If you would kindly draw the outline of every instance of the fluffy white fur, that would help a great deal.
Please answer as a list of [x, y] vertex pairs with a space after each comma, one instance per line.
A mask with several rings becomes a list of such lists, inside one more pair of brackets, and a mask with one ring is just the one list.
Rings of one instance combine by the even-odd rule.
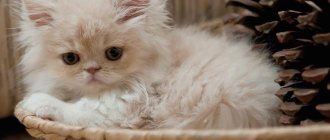
[[[72, 125], [91, 127], [143, 129], [178, 128], [191, 129], [215, 129], [248, 128], [277, 125], [278, 113], [277, 109], [279, 102], [274, 94], [278, 87], [273, 81], [276, 77], [276, 69], [264, 54], [251, 50], [250, 44], [245, 41], [234, 41], [225, 36], [212, 36], [208, 33], [192, 27], [181, 29], [170, 28], [167, 24], [169, 20], [165, 0], [24, 0], [21, 27], [22, 31], [19, 37], [20, 42], [26, 50], [21, 62], [22, 70], [24, 74], [24, 82], [27, 87], [26, 96], [21, 104], [24, 108], [40, 117]], [[110, 61], [106, 59], [104, 51], [111, 46], [123, 47], [124, 52], [123, 57], [117, 61]], [[61, 55], [68, 52], [76, 52], [81, 58], [80, 62], [71, 66], [66, 65], [62, 60]], [[92, 76], [83, 69], [96, 66], [103, 68], [94, 75], [99, 82], [89, 83]]]

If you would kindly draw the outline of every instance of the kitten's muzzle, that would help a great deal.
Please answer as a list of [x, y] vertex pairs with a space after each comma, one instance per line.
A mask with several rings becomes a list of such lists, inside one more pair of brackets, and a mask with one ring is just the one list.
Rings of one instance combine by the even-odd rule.
[[85, 71], [93, 75], [95, 75], [100, 69], [101, 71], [101, 67], [93, 67], [85, 69]]

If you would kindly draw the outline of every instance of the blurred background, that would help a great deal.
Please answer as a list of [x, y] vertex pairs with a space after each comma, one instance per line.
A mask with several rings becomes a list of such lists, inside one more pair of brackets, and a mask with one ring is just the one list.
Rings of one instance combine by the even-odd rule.
[[[12, 16], [14, 12], [10, 7], [20, 0], [0, 0], [0, 140], [5, 139], [27, 139], [26, 135], [20, 135], [24, 130], [13, 116], [13, 112], [14, 106], [19, 99], [20, 92], [22, 87], [18, 81], [20, 76], [18, 73], [15, 73], [17, 64], [19, 59], [19, 52], [15, 48], [16, 44], [15, 44], [13, 36], [17, 33], [18, 29], [16, 28], [18, 19]], [[184, 25], [200, 23], [209, 21], [214, 20], [220, 18], [224, 15], [229, 12], [235, 11], [235, 9], [225, 8], [225, 0], [168, 0], [168, 7], [172, 14], [173, 19], [175, 24], [180, 25]]]
[[231, 7], [227, 8], [225, 6], [226, 0], [169, 0], [169, 1], [168, 5], [173, 17], [175, 23], [183, 25], [187, 24], [198, 23], [207, 21], [219, 18], [229, 12], [235, 11], [236, 10]]

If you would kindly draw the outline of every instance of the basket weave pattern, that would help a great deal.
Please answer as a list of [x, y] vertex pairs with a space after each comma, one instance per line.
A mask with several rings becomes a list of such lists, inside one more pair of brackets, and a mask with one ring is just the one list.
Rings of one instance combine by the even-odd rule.
[[75, 127], [62, 124], [55, 122], [44, 120], [33, 115], [32, 114], [21, 109], [18, 104], [15, 114], [18, 119], [26, 126], [29, 133], [36, 138], [40, 138], [50, 140], [63, 140], [70, 139], [77, 140], [81, 139], [92, 140], [189, 140], [217, 140], [221, 139], [226, 140], [330, 140], [330, 125], [318, 125], [306, 127], [264, 128], [266, 129], [238, 130], [200, 130], [202, 131], [194, 130], [156, 130], [152, 131], [140, 130], [105, 130], [97, 128], [91, 128]]

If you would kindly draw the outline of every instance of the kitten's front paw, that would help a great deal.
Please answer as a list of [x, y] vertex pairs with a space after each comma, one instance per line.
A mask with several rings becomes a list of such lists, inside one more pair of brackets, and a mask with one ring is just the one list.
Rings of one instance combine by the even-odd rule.
[[54, 121], [59, 121], [63, 120], [63, 116], [61, 107], [60, 106], [61, 102], [54, 97], [44, 94], [34, 94], [24, 99], [21, 104], [23, 109], [31, 113], [32, 113], [38, 117]]
[[63, 120], [63, 116], [62, 115], [58, 109], [59, 108], [57, 108], [53, 106], [49, 106], [45, 105], [46, 106], [41, 106], [36, 110], [35, 115], [38, 117], [49, 120], [54, 121], [59, 121]]

